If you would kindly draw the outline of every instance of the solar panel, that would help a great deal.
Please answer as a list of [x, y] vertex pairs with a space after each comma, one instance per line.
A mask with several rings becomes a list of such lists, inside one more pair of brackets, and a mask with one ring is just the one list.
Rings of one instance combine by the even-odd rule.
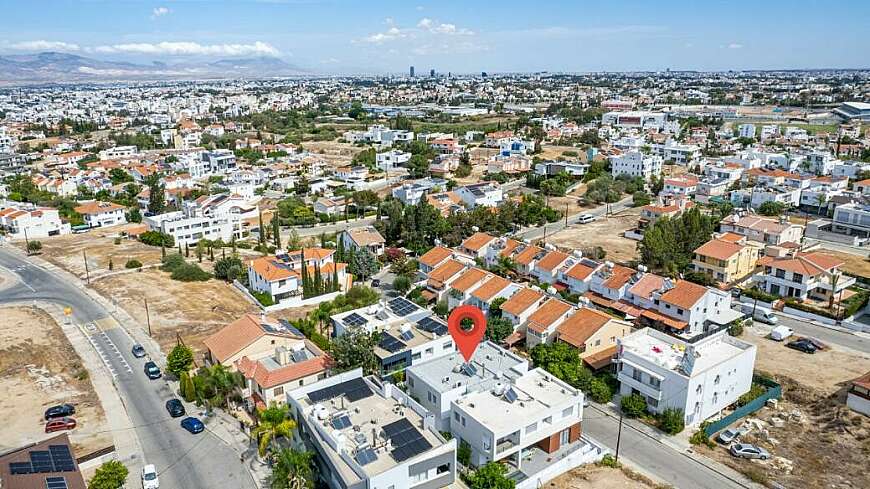
[[46, 477], [46, 489], [67, 489], [67, 483], [65, 477]]
[[390, 453], [398, 463], [408, 459], [425, 452], [433, 446], [420, 435], [421, 437], [401, 447], [395, 449]]
[[439, 336], [446, 334], [448, 330], [447, 326], [441, 322], [429, 316], [420, 319], [417, 323], [419, 329], [435, 334]]
[[380, 343], [379, 341], [379, 346], [385, 350], [391, 353], [395, 353], [404, 349], [406, 345], [391, 335], [387, 333], [382, 333]]
[[54, 472], [54, 466], [51, 455], [49, 451], [31, 451], [30, 454], [32, 469], [33, 473], [43, 473]]
[[374, 451], [370, 448], [366, 448], [357, 452], [355, 456], [355, 460], [362, 466], [366, 465], [373, 462], [378, 458]]
[[54, 466], [56, 472], [60, 472], [75, 471], [75, 465], [68, 446], [64, 445], [49, 445], [49, 450]]
[[510, 403], [514, 403], [517, 399], [518, 401], [518, 396], [516, 392], [513, 388], [508, 388], [504, 395], [505, 400], [509, 402]]
[[399, 338], [404, 341], [408, 341], [414, 338], [414, 336], [413, 332], [409, 330], [410, 331], [405, 331], [400, 334]]
[[307, 350], [303, 349], [299, 349], [301, 350], [294, 350], [292, 353], [292, 357], [295, 363], [296, 362], [301, 362], [305, 361], [309, 359], [309, 356]]
[[342, 321], [347, 325], [352, 326], [360, 326], [366, 324], [368, 321], [357, 313], [352, 313], [344, 318]]
[[358, 400], [363, 399], [372, 395], [371, 390], [362, 378], [357, 378], [342, 383], [331, 386], [315, 391], [309, 393], [308, 396], [312, 402], [316, 403], [331, 399], [343, 395], [346, 397], [348, 401], [354, 402]]
[[402, 297], [398, 297], [391, 299], [388, 303], [389, 307], [393, 313], [399, 316], [406, 316], [420, 309], [417, 305], [410, 301]]
[[414, 426], [406, 419], [400, 419], [396, 421], [388, 424], [383, 427], [383, 430], [386, 436], [391, 439], [397, 434], [410, 429], [414, 429]]
[[461, 372], [470, 377], [476, 375], [477, 371], [477, 367], [470, 363], [464, 363], [461, 367]]
[[352, 423], [347, 415], [340, 415], [340, 416], [333, 418], [331, 422], [333, 428], [338, 429], [344, 429], [350, 427]]
[[14, 462], [9, 464], [10, 473], [14, 475], [21, 475], [28, 474], [32, 473], [32, 468], [30, 462]]

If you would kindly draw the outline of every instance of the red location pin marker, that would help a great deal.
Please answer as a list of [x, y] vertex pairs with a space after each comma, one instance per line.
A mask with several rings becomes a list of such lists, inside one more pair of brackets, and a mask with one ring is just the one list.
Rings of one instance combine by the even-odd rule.
[[[486, 328], [486, 319], [483, 313], [478, 307], [471, 305], [463, 305], [454, 309], [450, 314], [448, 321], [448, 330], [463, 356], [466, 362], [469, 362], [479, 344], [483, 338]], [[465, 329], [461, 324], [464, 319], [470, 319], [473, 323], [471, 328]]]

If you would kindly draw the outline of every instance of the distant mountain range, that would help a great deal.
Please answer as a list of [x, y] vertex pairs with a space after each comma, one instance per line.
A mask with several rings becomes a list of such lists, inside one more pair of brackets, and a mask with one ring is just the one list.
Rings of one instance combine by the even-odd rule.
[[155, 62], [151, 64], [99, 60], [72, 54], [53, 52], [45, 52], [31, 55], [14, 55], [0, 56], [0, 83], [8, 84], [29, 83], [60, 83], [98, 81], [227, 78], [243, 77], [248, 78], [304, 75], [310, 72], [274, 57], [265, 57], [226, 59], [205, 63], [189, 62], [174, 64]]

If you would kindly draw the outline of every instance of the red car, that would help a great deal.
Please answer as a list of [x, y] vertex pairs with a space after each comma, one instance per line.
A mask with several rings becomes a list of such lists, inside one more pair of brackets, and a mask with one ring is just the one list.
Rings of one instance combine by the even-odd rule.
[[48, 421], [45, 426], [45, 433], [49, 433], [59, 431], [70, 430], [76, 427], [76, 420], [72, 418], [66, 417], [62, 417], [64, 418], [59, 418]]

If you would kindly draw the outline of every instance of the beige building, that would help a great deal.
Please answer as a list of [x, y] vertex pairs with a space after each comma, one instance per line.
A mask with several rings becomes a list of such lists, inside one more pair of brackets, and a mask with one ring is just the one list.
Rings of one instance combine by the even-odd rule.
[[579, 354], [585, 365], [595, 370], [607, 369], [617, 355], [617, 339], [630, 334], [633, 330], [631, 323], [617, 319], [603, 312], [590, 308], [582, 308], [562, 322], [557, 329], [556, 340], [567, 343], [578, 349]]
[[754, 271], [761, 249], [748, 243], [746, 237], [733, 233], [725, 233], [717, 236], [694, 250], [694, 256], [692, 267], [696, 272], [703, 273], [722, 283], [730, 283], [746, 277]]

